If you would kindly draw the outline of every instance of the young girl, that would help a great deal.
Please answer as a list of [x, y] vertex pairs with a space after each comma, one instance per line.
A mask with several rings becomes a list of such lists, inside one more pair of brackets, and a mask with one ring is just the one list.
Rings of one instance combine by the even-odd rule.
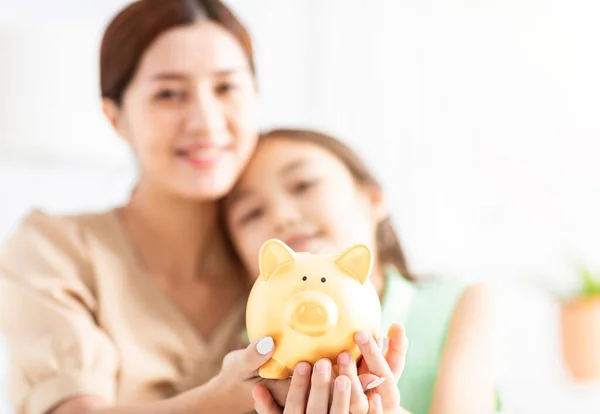
[[410, 343], [404, 371], [398, 385], [402, 399], [402, 407], [414, 414], [437, 413], [491, 413], [496, 403], [490, 351], [490, 307], [486, 290], [479, 285], [464, 286], [460, 283], [438, 282], [418, 284], [408, 269], [404, 255], [391, 223], [381, 187], [364, 163], [344, 144], [333, 138], [317, 132], [304, 130], [274, 130], [262, 136], [252, 160], [233, 190], [223, 203], [225, 224], [233, 245], [250, 275], [258, 275], [258, 253], [263, 242], [270, 238], [278, 238], [296, 251], [319, 253], [333, 253], [342, 251], [353, 243], [363, 243], [372, 246], [376, 259], [371, 278], [381, 298], [384, 333], [393, 322], [403, 325]]

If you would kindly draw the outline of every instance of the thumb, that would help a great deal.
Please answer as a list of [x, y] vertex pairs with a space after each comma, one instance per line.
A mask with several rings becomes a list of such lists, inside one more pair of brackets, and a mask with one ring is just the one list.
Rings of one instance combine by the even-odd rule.
[[250, 374], [247, 376], [252, 376], [257, 375], [257, 370], [270, 359], [273, 354], [274, 348], [274, 341], [272, 337], [263, 337], [251, 342], [244, 351], [242, 356], [241, 367], [240, 367], [244, 372]]

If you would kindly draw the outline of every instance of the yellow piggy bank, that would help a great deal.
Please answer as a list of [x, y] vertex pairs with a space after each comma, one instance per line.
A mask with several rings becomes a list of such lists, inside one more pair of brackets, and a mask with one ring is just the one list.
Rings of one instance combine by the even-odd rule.
[[329, 358], [337, 374], [337, 356], [343, 351], [348, 351], [356, 362], [361, 355], [354, 339], [355, 332], [363, 330], [377, 338], [381, 319], [381, 310], [378, 295], [369, 277], [373, 262], [371, 250], [365, 245], [354, 245], [338, 255], [318, 255], [306, 253], [296, 253], [280, 240], [272, 239], [264, 243], [259, 254], [260, 275], [253, 286], [247, 303], [246, 316], [247, 331], [250, 341], [266, 335], [274, 338], [275, 350], [271, 359], [258, 370], [262, 378], [282, 379], [290, 376], [298, 362], [305, 361], [311, 364], [322, 358]]

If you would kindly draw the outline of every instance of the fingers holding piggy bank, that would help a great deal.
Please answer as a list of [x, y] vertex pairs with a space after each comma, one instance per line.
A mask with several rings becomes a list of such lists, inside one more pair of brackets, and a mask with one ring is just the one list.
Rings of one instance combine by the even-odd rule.
[[269, 336], [275, 340], [275, 351], [271, 359], [258, 370], [261, 378], [282, 379], [290, 376], [298, 362], [305, 361], [311, 364], [322, 358], [330, 358], [337, 376], [337, 355], [347, 350], [356, 362], [360, 356], [360, 351], [354, 339], [355, 332], [363, 330], [377, 338], [381, 320], [381, 310], [378, 295], [369, 277], [373, 261], [372, 253], [366, 245], [357, 244], [336, 255], [319, 255], [307, 253], [296, 253], [280, 240], [272, 239], [264, 243], [259, 254], [260, 274], [253, 287], [248, 300], [246, 314], [247, 333], [250, 341], [260, 337]]

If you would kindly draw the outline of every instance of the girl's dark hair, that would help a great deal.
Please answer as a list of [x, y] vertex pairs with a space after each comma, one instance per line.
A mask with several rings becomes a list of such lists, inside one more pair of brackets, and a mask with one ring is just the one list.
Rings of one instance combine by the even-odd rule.
[[105, 31], [101, 46], [100, 59], [100, 80], [101, 94], [103, 98], [109, 98], [120, 105], [125, 91], [136, 71], [144, 53], [154, 40], [166, 31], [176, 27], [190, 25], [200, 20], [208, 20], [218, 24], [230, 32], [237, 40], [243, 49], [248, 59], [251, 71], [255, 76], [255, 70], [253, 48], [250, 36], [246, 29], [231, 11], [220, 0], [138, 0], [124, 9], [115, 16]]
[[[275, 129], [262, 134], [259, 139], [259, 143], [274, 138], [282, 138], [311, 143], [323, 148], [335, 155], [348, 169], [358, 184], [381, 190], [380, 184], [363, 160], [348, 146], [336, 138], [317, 131], [300, 129]], [[414, 281], [415, 277], [408, 269], [406, 258], [399, 239], [390, 218], [388, 217], [377, 224], [376, 239], [379, 262], [384, 266], [393, 266], [406, 279]]]

